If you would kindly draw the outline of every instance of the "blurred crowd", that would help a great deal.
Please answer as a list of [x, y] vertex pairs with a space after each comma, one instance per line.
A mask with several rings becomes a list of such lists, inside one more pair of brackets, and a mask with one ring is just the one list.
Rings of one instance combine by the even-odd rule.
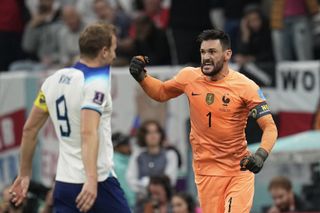
[[[112, 140], [114, 148], [114, 169], [129, 205], [134, 213], [200, 213], [202, 212], [197, 199], [194, 193], [188, 193], [188, 189], [177, 182], [184, 180], [178, 178], [178, 174], [182, 165], [181, 153], [173, 146], [169, 142], [164, 130], [158, 122], [154, 120], [146, 120], [138, 129], [135, 136], [130, 136], [117, 131], [112, 136]], [[302, 193], [297, 194], [293, 189], [293, 185], [288, 177], [280, 176], [276, 176], [271, 180], [267, 189], [273, 201], [270, 205], [263, 206], [260, 212], [265, 213], [298, 212], [320, 212], [320, 204], [319, 200], [320, 194], [320, 163], [317, 163], [312, 166], [312, 184], [303, 186]], [[0, 196], [0, 213], [54, 213], [52, 196], [54, 184], [49, 188], [35, 182], [31, 182], [26, 200], [21, 206], [15, 207], [10, 204], [9, 186], [4, 189]]]
[[233, 61], [241, 65], [250, 62], [277, 62], [287, 60], [312, 60], [320, 57], [320, 23], [319, 6], [317, 0], [221, 0], [184, 1], [180, 0], [1, 0], [0, 15], [0, 71], [13, 70], [39, 70], [52, 69], [69, 65], [78, 60], [78, 39], [80, 31], [88, 24], [98, 21], [110, 23], [116, 25], [118, 40], [117, 59], [113, 66], [124, 66], [128, 64], [132, 56], [139, 54], [150, 56], [151, 65], [199, 64], [199, 47], [196, 41], [196, 37], [202, 30], [215, 27], [225, 30], [231, 37], [233, 53]]
[[[312, 60], [320, 58], [320, 25], [319, 4], [318, 0], [235, 0], [130, 0], [0, 0], [0, 71], [14, 71], [18, 70], [39, 71], [69, 66], [79, 59], [78, 38], [81, 31], [88, 24], [98, 21], [115, 24], [118, 38], [117, 58], [114, 62], [113, 66], [127, 66], [132, 56], [139, 54], [149, 56], [151, 65], [172, 65], [183, 64], [198, 65], [200, 61], [199, 47], [195, 39], [202, 30], [215, 27], [225, 30], [231, 37], [233, 53], [232, 62], [242, 65], [252, 62], [277, 62], [289, 60]], [[148, 212], [201, 213], [197, 199], [186, 192], [185, 188], [179, 186], [178, 172], [182, 165], [181, 155], [175, 147], [170, 145], [160, 124], [155, 121], [147, 121], [142, 124], [134, 138], [121, 133], [114, 133], [112, 137], [115, 152], [114, 157], [116, 173], [130, 205], [134, 212]], [[274, 203], [265, 208], [265, 212], [272, 213], [309, 210], [313, 207], [293, 193], [291, 181], [284, 177], [276, 177], [270, 182], [269, 191]], [[52, 212], [52, 190], [32, 182], [27, 200], [22, 206], [17, 208], [10, 205], [8, 187], [1, 193], [0, 212], [16, 213], [23, 212], [33, 213], [37, 212], [46, 213]], [[319, 121], [315, 125], [320, 126]]]
[[[182, 164], [181, 155], [177, 149], [169, 144], [163, 129], [157, 121], [149, 120], [142, 123], [134, 138], [116, 131], [112, 136], [112, 140], [114, 148], [114, 169], [123, 190], [130, 206], [133, 212], [142, 213], [154, 213], [152, 212], [167, 213], [173, 212], [178, 213], [197, 213], [201, 212], [196, 201], [191, 195], [186, 193], [184, 189], [177, 187], [178, 172]], [[2, 193], [0, 203], [0, 213], [50, 213], [55, 211], [52, 208], [53, 201], [52, 196], [52, 189], [32, 182], [30, 186], [27, 198], [23, 205], [17, 208], [10, 204], [9, 185]]]

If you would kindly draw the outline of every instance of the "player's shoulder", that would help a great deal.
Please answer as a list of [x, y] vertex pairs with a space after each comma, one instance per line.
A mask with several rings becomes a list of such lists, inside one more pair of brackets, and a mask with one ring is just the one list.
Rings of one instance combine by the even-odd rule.
[[54, 72], [46, 78], [42, 85], [42, 89], [52, 86], [59, 83], [65, 83], [71, 81], [71, 79], [74, 79], [75, 82], [79, 82], [79, 81], [82, 77], [83, 76], [82, 73], [72, 67], [65, 67], [67, 68], [62, 68]]
[[85, 81], [86, 82], [90, 82], [93, 80], [108, 80], [110, 77], [110, 66], [108, 65], [100, 67], [91, 68], [86, 65], [79, 62], [72, 67], [75, 69], [81, 72]]
[[180, 81], [182, 81], [186, 82], [191, 81], [200, 77], [201, 77], [202, 73], [200, 68], [198, 67], [194, 67], [188, 66], [183, 68], [178, 72], [177, 77]]
[[232, 74], [232, 78], [235, 84], [241, 85], [242, 86], [254, 88], [258, 87], [256, 83], [252, 80], [243, 74], [237, 71], [230, 69], [230, 71]]
[[187, 66], [189, 67], [185, 67], [180, 70], [179, 73], [189, 76], [201, 76], [201, 69], [199, 67], [195, 67]]

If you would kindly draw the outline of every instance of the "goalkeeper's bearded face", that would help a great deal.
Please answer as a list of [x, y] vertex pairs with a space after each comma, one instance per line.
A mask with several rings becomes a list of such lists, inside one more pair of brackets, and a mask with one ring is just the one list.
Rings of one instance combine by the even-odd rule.
[[227, 59], [225, 56], [225, 52], [222, 47], [219, 40], [206, 40], [201, 43], [200, 51], [201, 57], [201, 70], [204, 75], [210, 76], [214, 76], [218, 74], [223, 68], [227, 61]]

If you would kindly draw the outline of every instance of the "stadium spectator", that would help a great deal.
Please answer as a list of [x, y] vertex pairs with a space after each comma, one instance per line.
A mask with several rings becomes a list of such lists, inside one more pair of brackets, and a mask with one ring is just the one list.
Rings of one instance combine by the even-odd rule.
[[22, 58], [21, 40], [24, 24], [25, 18], [26, 20], [28, 14], [23, 1], [19, 0], [2, 0], [0, 8], [0, 59], [1, 57], [0, 64], [0, 72], [8, 70], [9, 66], [12, 62]]
[[313, 25], [314, 27], [313, 32], [314, 48], [314, 57], [315, 59], [319, 59], [320, 57], [320, 13], [319, 13], [313, 17]]
[[124, 12], [131, 17], [134, 13], [135, 11], [134, 4], [134, 0], [115, 0], [116, 2], [117, 9], [118, 9]]
[[[17, 207], [13, 206], [10, 202], [11, 196], [9, 190], [10, 192], [10, 187], [8, 186], [9, 187], [5, 187], [2, 192], [2, 201], [0, 204], [0, 212], [3, 213], [27, 213], [29, 212], [25, 210], [27, 210], [26, 207], [28, 200], [25, 200], [21, 205]], [[29, 213], [34, 213], [37, 211], [33, 210], [33, 211]]]
[[202, 0], [200, 1], [172, 1], [170, 8], [169, 29], [168, 36], [170, 43], [170, 49], [172, 57], [172, 63], [176, 65], [177, 64], [199, 64], [200, 59], [199, 54], [199, 48], [195, 41], [199, 33], [205, 29], [212, 28], [212, 24], [209, 16], [210, 6], [211, 0]]
[[272, 38], [273, 42], [274, 53], [276, 61], [295, 60], [310, 60], [314, 59], [313, 54], [313, 49], [312, 28], [310, 22], [309, 15], [316, 15], [319, 11], [319, 6], [316, 0], [273, 0], [272, 4], [271, 17]]
[[136, 211], [134, 212], [141, 213], [139, 212], [148, 213], [155, 213], [153, 212], [162, 213], [168, 213], [172, 212], [172, 207], [170, 202], [172, 194], [172, 190], [170, 182], [170, 179], [166, 176], [155, 176], [151, 177], [150, 182], [148, 186], [148, 195], [149, 193], [148, 199], [145, 200], [142, 204], [142, 209], [136, 209]]
[[2, 200], [0, 204], [0, 213], [23, 213], [24, 207], [26, 202], [23, 203], [23, 204], [18, 207], [13, 207], [10, 203], [11, 196], [9, 192], [10, 188], [11, 187], [5, 187], [3, 191], [2, 192]]
[[234, 54], [236, 54], [238, 50], [237, 39], [240, 32], [240, 24], [243, 13], [244, 8], [250, 4], [259, 4], [261, 0], [236, 0], [238, 1], [230, 0], [224, 0], [223, 3], [223, 7], [224, 11], [225, 19], [224, 31], [230, 36], [231, 42], [233, 49], [232, 49]]
[[166, 65], [171, 64], [171, 60], [169, 46], [165, 31], [156, 27], [150, 18], [146, 16], [140, 16], [134, 21], [134, 25], [136, 32], [133, 41], [133, 55], [138, 55], [140, 54], [149, 56], [151, 65]]
[[76, 5], [77, 11], [81, 14], [83, 18], [86, 23], [92, 23], [96, 21], [97, 19], [97, 17], [94, 10], [93, 3], [94, 5], [94, 0], [77, 0]]
[[197, 211], [196, 207], [196, 203], [191, 195], [181, 192], [179, 193], [174, 194], [171, 200], [172, 210], [173, 213], [196, 213]]
[[312, 207], [300, 198], [293, 192], [292, 185], [291, 181], [287, 178], [282, 176], [277, 176], [279, 177], [274, 177], [269, 184], [269, 185], [268, 189], [273, 200], [273, 205], [267, 212], [267, 213], [294, 212], [302, 212], [311, 211]]
[[130, 207], [134, 207], [135, 201], [135, 195], [133, 191], [130, 188], [126, 179], [125, 175], [127, 170], [128, 170], [128, 166], [131, 153], [130, 139], [131, 138], [119, 132], [112, 134], [112, 140], [114, 148], [114, 168], [120, 184], [122, 188], [123, 189], [127, 199]]
[[99, 21], [105, 22], [106, 23], [113, 24], [117, 29], [117, 37], [121, 39], [126, 38], [128, 35], [129, 28], [131, 23], [130, 18], [124, 13], [118, 10], [115, 10], [108, 1], [104, 0], [94, 0], [93, 7], [94, 7], [94, 11]]
[[[31, 15], [32, 14], [36, 14], [39, 8], [40, 2], [39, 0], [25, 0], [25, 3], [27, 8]], [[53, 6], [54, 10], [56, 10], [60, 8], [61, 7], [61, 3], [65, 3], [64, 2], [64, 0], [58, 0], [53, 0]], [[74, 0], [70, 0], [69, 1], [73, 1]], [[65, 0], [65, 1], [68, 1], [68, 0]]]
[[210, 3], [210, 18], [213, 25], [218, 29], [223, 29], [224, 27], [224, 20], [225, 22], [223, 7], [224, 4], [223, 1], [219, 0], [211, 0]]
[[98, 20], [106, 23], [110, 23], [114, 25], [117, 29], [117, 39], [118, 37], [117, 46], [117, 58], [113, 65], [126, 65], [129, 63], [129, 59], [131, 55], [129, 50], [132, 50], [132, 41], [129, 37], [129, 29], [131, 25], [131, 19], [123, 12], [112, 7], [112, 6], [108, 1], [104, 0], [94, 0], [93, 5], [94, 10], [96, 17], [97, 15]]
[[150, 180], [151, 176], [167, 175], [170, 179], [172, 186], [175, 186], [177, 178], [178, 168], [178, 159], [176, 154], [174, 151], [170, 150], [167, 151], [162, 145], [165, 138], [165, 134], [164, 131], [158, 122], [150, 120], [144, 122], [139, 129], [137, 135], [137, 141], [140, 146], [145, 147], [140, 153], [134, 154], [131, 156], [127, 173], [127, 180], [132, 190], [136, 192], [137, 200], [145, 199], [144, 198], [146, 195], [146, 190]]
[[[95, 0], [76, 0], [76, 7], [77, 9], [84, 19], [85, 22], [87, 23], [91, 23], [96, 21], [97, 19], [98, 18], [94, 8]], [[133, 8], [132, 7], [131, 0], [104, 0], [112, 9], [117, 11], [119, 10], [124, 11], [122, 9], [126, 8], [129, 11], [132, 11]], [[123, 4], [127, 4], [128, 5], [123, 5]], [[126, 12], [127, 12], [127, 10], [124, 10]]]
[[165, 29], [168, 27], [169, 15], [169, 5], [165, 5], [161, 4], [165, 1], [161, 0], [143, 0], [143, 14], [149, 17], [153, 22], [157, 28], [161, 29]]
[[[22, 47], [25, 52], [29, 54], [30, 58], [36, 60], [36, 62], [26, 62], [18, 61], [13, 64], [10, 67], [11, 70], [24, 69], [28, 70], [33, 70], [37, 69], [41, 70], [49, 67], [58, 63], [59, 59], [58, 40], [56, 35], [58, 31], [61, 26], [58, 21], [60, 12], [60, 10], [54, 7], [54, 0], [39, 0], [39, 4], [38, 8], [37, 13], [33, 14], [31, 19], [27, 25], [23, 36]], [[40, 60], [40, 64], [37, 63]]]
[[62, 12], [63, 24], [59, 30], [58, 37], [59, 60], [60, 64], [64, 66], [69, 66], [73, 64], [78, 59], [79, 53], [78, 41], [81, 31], [84, 29], [85, 25], [75, 7], [70, 5], [66, 5], [65, 7], [64, 5]]
[[[31, 180], [30, 185], [30, 186], [28, 190], [26, 198], [21, 205], [17, 206], [10, 204], [10, 200], [12, 197], [10, 194], [10, 187], [8, 186], [3, 189], [2, 194], [0, 197], [2, 197], [2, 201], [0, 201], [0, 213], [49, 213], [53, 210], [46, 204], [50, 204], [49, 199], [46, 199], [45, 204], [44, 202], [43, 208], [40, 208], [42, 201], [45, 200], [45, 197], [50, 191], [47, 187], [39, 183], [32, 181]], [[47, 210], [43, 212], [42, 210]]]
[[240, 36], [238, 44], [238, 54], [235, 55], [234, 59], [238, 64], [242, 65], [248, 62], [269, 62], [273, 61], [273, 53], [271, 35], [268, 22], [261, 12], [259, 7], [255, 6], [248, 6], [244, 12], [244, 16], [241, 21], [240, 32]]

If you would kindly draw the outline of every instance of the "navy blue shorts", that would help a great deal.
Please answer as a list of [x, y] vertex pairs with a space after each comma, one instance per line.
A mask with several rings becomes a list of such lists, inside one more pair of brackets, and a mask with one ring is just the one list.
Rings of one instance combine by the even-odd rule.
[[[118, 181], [115, 177], [109, 177], [104, 181], [98, 183], [98, 192], [96, 200], [93, 206], [88, 213], [131, 213], [128, 204], [123, 191]], [[76, 205], [75, 199], [81, 191], [83, 184], [77, 184], [67, 183], [56, 181], [55, 186], [53, 197], [54, 199], [54, 213], [78, 213], [80, 212]]]

